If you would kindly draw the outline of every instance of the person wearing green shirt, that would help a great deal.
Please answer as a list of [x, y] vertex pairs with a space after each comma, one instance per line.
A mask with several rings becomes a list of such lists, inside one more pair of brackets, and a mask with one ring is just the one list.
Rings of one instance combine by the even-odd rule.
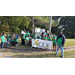
[[52, 37], [53, 45], [53, 50], [57, 51], [56, 50], [56, 43], [57, 45], [56, 39], [57, 39], [54, 33], [53, 35], [53, 39]]
[[3, 46], [4, 47], [5, 38], [4, 33], [3, 31], [1, 38], [0, 37], [1, 41], [1, 49], [4, 50]]
[[44, 40], [48, 40], [49, 38], [48, 39], [47, 34], [44, 38]]
[[52, 39], [50, 35], [48, 41], [52, 41]]
[[35, 36], [35, 32], [33, 35], [33, 39], [34, 39], [38, 38]]
[[25, 38], [25, 44], [28, 45], [29, 40], [29, 36]]
[[11, 40], [12, 38], [11, 42], [12, 40], [12, 46], [15, 46], [15, 33], [13, 34]]
[[16, 48], [18, 45], [18, 41], [19, 37], [17, 33], [15, 36], [15, 38]]
[[7, 34], [7, 43], [9, 43], [9, 38], [10, 38], [9, 34]]
[[26, 35], [22, 34], [22, 45], [26, 44], [25, 43], [25, 36]]

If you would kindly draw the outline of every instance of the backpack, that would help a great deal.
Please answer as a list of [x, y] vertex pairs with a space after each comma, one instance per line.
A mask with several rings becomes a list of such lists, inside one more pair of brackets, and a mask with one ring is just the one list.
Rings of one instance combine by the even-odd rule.
[[60, 45], [62, 45], [62, 38], [58, 38], [57, 44]]

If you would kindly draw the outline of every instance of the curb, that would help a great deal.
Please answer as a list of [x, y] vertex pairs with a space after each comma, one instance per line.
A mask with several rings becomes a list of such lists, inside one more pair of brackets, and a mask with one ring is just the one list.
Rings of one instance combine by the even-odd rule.
[[19, 50], [30, 51], [51, 51], [53, 50], [45, 49], [41, 49], [43, 50], [39, 49], [33, 49], [35, 48], [26, 49], [22, 49], [9, 47], [5, 47], [3, 48], [7, 48], [15, 50]]
[[[52, 50], [46, 49], [36, 49], [36, 48], [24, 49], [15, 48], [9, 47], [5, 47], [3, 48], [7, 48], [15, 50], [19, 50], [30, 51], [54, 51], [51, 49]], [[67, 49], [75, 48], [75, 46], [71, 46], [73, 47], [67, 47], [63, 48], [66, 50]]]

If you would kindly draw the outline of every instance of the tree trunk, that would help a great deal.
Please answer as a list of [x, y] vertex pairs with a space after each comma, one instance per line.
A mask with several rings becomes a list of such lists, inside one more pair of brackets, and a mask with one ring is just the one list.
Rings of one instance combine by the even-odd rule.
[[34, 34], [34, 17], [32, 15], [32, 34]]

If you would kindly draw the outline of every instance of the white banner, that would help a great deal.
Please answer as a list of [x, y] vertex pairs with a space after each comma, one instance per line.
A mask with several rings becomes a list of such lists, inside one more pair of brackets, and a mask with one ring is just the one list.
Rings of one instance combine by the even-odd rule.
[[52, 45], [52, 42], [54, 41], [49, 41], [38, 39], [32, 39], [32, 47], [40, 48], [47, 49], [51, 49]]

